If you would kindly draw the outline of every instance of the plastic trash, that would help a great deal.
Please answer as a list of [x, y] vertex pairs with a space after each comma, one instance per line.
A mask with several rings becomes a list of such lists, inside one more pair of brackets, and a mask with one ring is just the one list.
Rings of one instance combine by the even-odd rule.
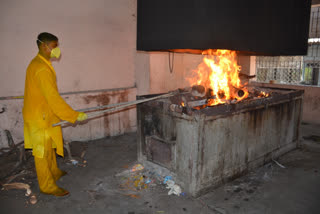
[[181, 190], [180, 186], [179, 186], [175, 184], [175, 185], [172, 186], [169, 191], [168, 194], [169, 195], [176, 194], [174, 195], [180, 196], [181, 192]]
[[30, 204], [34, 205], [35, 203], [36, 205], [37, 201], [36, 195], [31, 195], [30, 200]]
[[165, 183], [167, 184], [167, 188], [172, 188], [175, 184], [175, 182], [171, 180], [169, 180]]
[[130, 171], [133, 172], [140, 171], [144, 169], [144, 166], [140, 165], [142, 164], [137, 164], [135, 165], [134, 165]]
[[73, 165], [77, 165], [79, 162], [77, 160], [73, 159], [70, 160]]
[[172, 182], [172, 176], [166, 176], [163, 182], [164, 185], [165, 183], [166, 185], [167, 181], [171, 180]]
[[129, 175], [130, 173], [140, 171], [144, 169], [144, 166], [140, 164], [136, 164], [130, 169], [128, 169], [116, 174], [115, 176], [117, 177], [122, 176]]
[[181, 192], [182, 192], [180, 186], [176, 185], [174, 181], [170, 180], [167, 180], [167, 183], [166, 181], [167, 187], [165, 188], [170, 189], [168, 193], [168, 195], [170, 195], [174, 194], [178, 196], [180, 196]]

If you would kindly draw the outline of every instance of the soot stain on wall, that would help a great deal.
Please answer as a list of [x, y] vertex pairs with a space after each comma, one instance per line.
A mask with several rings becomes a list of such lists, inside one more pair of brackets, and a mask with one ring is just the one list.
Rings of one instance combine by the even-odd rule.
[[[99, 107], [100, 106], [108, 105], [114, 103], [128, 102], [128, 96], [129, 92], [126, 90], [122, 91], [115, 91], [102, 93], [95, 95], [89, 95], [85, 97], [84, 98], [85, 103], [88, 104], [92, 102], [97, 103]], [[117, 132], [120, 133], [129, 129], [130, 127], [129, 114], [128, 109], [124, 109], [113, 113], [107, 114], [103, 116], [104, 124], [104, 128], [106, 135], [110, 135], [111, 133], [110, 126], [111, 128], [110, 123], [115, 121], [110, 120], [109, 115], [111, 114], [118, 114], [118, 128]], [[113, 102], [111, 101], [116, 101], [117, 102]], [[120, 125], [123, 124], [123, 126]]]

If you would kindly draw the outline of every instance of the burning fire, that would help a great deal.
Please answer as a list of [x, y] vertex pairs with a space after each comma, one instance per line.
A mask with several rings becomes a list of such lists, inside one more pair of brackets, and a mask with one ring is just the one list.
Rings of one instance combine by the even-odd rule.
[[210, 89], [213, 99], [209, 99], [209, 105], [216, 105], [225, 103], [234, 100], [239, 101], [247, 98], [249, 94], [247, 89], [242, 85], [239, 77], [239, 73], [242, 67], [237, 64], [237, 57], [235, 51], [225, 50], [210, 50], [203, 51], [202, 54], [207, 56], [203, 57], [203, 61], [194, 72], [193, 77], [188, 79], [191, 85], [200, 85], [204, 86], [207, 90]]
[[262, 90], [258, 96], [260, 98], [265, 97], [269, 97], [269, 94], [263, 91]]

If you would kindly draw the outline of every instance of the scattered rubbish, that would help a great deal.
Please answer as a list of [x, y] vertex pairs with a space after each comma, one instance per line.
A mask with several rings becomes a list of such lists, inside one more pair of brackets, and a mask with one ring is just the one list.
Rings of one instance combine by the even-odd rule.
[[34, 205], [35, 204], [37, 203], [37, 199], [35, 195], [31, 195], [30, 200], [30, 204]]
[[181, 190], [180, 186], [176, 185], [174, 181], [170, 180], [169, 180], [166, 182], [167, 186], [167, 187], [165, 188], [170, 189], [168, 193], [168, 195], [170, 195], [174, 194], [178, 196], [180, 196], [181, 192]]
[[138, 176], [135, 176], [134, 179], [134, 185], [137, 189], [146, 188], [146, 186], [144, 182], [144, 179], [142, 175]]
[[[128, 169], [118, 173], [118, 174], [115, 175], [116, 177], [123, 176], [127, 175], [134, 172], [142, 171], [144, 168], [145, 167], [140, 164], [136, 164], [132, 166], [131, 169]], [[126, 168], [128, 168], [127, 166]]]
[[148, 188], [157, 186], [158, 185], [163, 185], [165, 184], [167, 189], [169, 189], [168, 194], [168, 195], [172, 195], [173, 194], [178, 196], [183, 195], [183, 196], [186, 194], [181, 192], [181, 187], [176, 184], [175, 183], [171, 175], [162, 176], [159, 174], [165, 174], [161, 172], [157, 173], [156, 174], [155, 170], [150, 169], [146, 170], [144, 166], [140, 164], [136, 164], [134, 165], [128, 169], [115, 175], [117, 177], [119, 177], [120, 185], [119, 183], [120, 190], [126, 191], [130, 191], [130, 193], [133, 191], [141, 191]]
[[80, 162], [74, 159], [70, 159], [70, 160], [73, 165], [76, 165]]
[[187, 193], [183, 192], [179, 195], [184, 196], [186, 196], [186, 194]]
[[12, 183], [8, 184], [4, 184], [3, 187], [4, 190], [15, 189], [25, 189], [26, 191], [25, 196], [30, 196], [32, 192], [30, 188], [30, 185], [29, 184], [21, 183]]
[[26, 170], [22, 170], [21, 172], [15, 175], [10, 176], [7, 180], [6, 183], [7, 184], [14, 180], [15, 179], [23, 175], [29, 174], [28, 173]]
[[175, 186], [175, 182], [171, 180], [169, 180], [166, 182], [167, 188], [169, 188], [173, 187], [174, 184]]
[[140, 171], [144, 169], [144, 168], [141, 164], [138, 164], [134, 165], [130, 171], [133, 172]]
[[[134, 172], [142, 171], [144, 168], [144, 166], [140, 164], [136, 164], [132, 167], [130, 168], [132, 169], [128, 169], [116, 174], [115, 176], [117, 177], [122, 176], [124, 176]], [[128, 168], [127, 166], [126, 168]]]
[[166, 185], [167, 181], [172, 180], [172, 176], [166, 176], [163, 182], [164, 185], [165, 183]]
[[276, 163], [279, 167], [283, 168], [287, 168], [275, 160], [273, 158], [272, 161]]

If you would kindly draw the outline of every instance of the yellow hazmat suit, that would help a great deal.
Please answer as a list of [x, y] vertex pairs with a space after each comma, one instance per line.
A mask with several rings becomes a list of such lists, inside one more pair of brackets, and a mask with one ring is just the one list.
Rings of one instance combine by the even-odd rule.
[[44, 193], [56, 195], [62, 195], [67, 192], [56, 185], [56, 181], [65, 173], [57, 168], [55, 149], [57, 154], [63, 156], [63, 144], [62, 131], [60, 126], [52, 127], [53, 124], [58, 122], [62, 119], [74, 123], [79, 115], [79, 112], [73, 110], [61, 97], [58, 92], [56, 81], [56, 75], [50, 61], [46, 60], [42, 55], [38, 54], [31, 62], [27, 69], [25, 87], [23, 114], [24, 122], [24, 141], [26, 149], [32, 149], [35, 163], [40, 190]]

